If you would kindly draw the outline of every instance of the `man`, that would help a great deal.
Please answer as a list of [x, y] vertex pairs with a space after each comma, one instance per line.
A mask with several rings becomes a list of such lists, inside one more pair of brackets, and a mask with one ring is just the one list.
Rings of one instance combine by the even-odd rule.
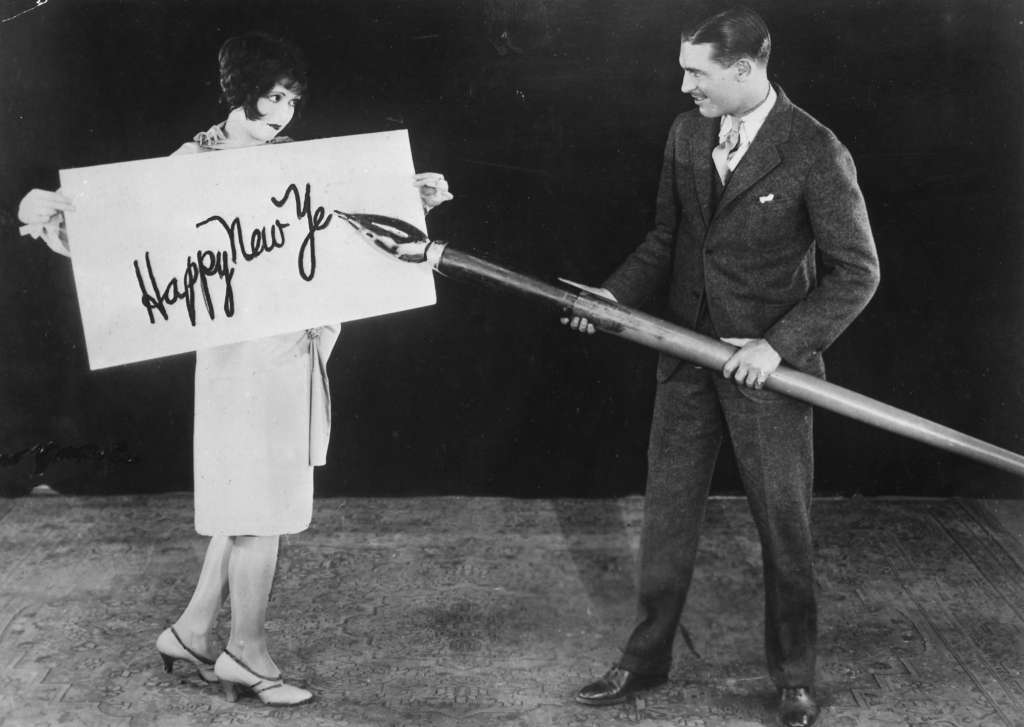
[[[597, 706], [621, 702], [636, 692], [665, 682], [670, 668], [673, 640], [691, 579], [704, 507], [721, 442], [727, 433], [732, 442], [741, 478], [761, 540], [766, 597], [765, 640], [769, 673], [780, 692], [779, 715], [782, 725], [811, 725], [820, 711], [813, 697], [816, 648], [816, 611], [810, 525], [813, 471], [811, 406], [761, 389], [780, 362], [817, 376], [825, 375], [821, 354], [867, 305], [879, 282], [878, 259], [851, 155], [829, 130], [793, 104], [767, 77], [771, 37], [761, 16], [741, 7], [716, 14], [682, 36], [680, 62], [683, 72], [682, 92], [690, 95], [698, 108], [675, 118], [666, 147], [653, 230], [604, 284], [603, 294], [634, 307], [667, 289], [667, 318], [738, 346], [721, 374], [661, 355], [649, 450], [649, 465], [638, 584], [638, 622], [617, 664], [600, 679], [577, 692], [577, 702]], [[591, 323], [578, 317], [566, 322], [578, 331], [594, 332]], [[816, 272], [816, 250], [823, 260], [823, 275]]]

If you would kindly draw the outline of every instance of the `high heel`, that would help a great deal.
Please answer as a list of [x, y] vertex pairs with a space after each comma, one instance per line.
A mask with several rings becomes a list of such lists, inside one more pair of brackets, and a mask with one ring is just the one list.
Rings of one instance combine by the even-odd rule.
[[188, 662], [196, 666], [200, 678], [207, 683], [218, 683], [219, 679], [214, 672], [214, 660], [200, 654], [191, 649], [181, 638], [174, 628], [170, 627], [162, 632], [156, 641], [156, 647], [161, 657], [165, 672], [172, 673], [174, 662], [179, 660]]
[[278, 707], [285, 706], [295, 706], [309, 702], [314, 698], [310, 691], [284, 683], [281, 676], [269, 677], [258, 674], [225, 648], [214, 664], [214, 672], [221, 681], [227, 701], [234, 702], [238, 699], [240, 689], [248, 691], [260, 699], [265, 705]]

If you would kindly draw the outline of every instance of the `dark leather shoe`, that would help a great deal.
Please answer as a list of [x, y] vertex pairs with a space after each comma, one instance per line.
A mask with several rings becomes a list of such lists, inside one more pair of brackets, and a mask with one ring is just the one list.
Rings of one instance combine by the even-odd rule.
[[619, 667], [613, 667], [600, 679], [585, 686], [576, 693], [575, 702], [591, 706], [602, 706], [611, 705], [623, 702], [637, 692], [664, 684], [667, 680], [667, 675], [643, 675], [634, 673]]
[[781, 690], [778, 715], [780, 724], [784, 727], [809, 727], [815, 723], [820, 711], [818, 706], [809, 689], [803, 688], [785, 688]]

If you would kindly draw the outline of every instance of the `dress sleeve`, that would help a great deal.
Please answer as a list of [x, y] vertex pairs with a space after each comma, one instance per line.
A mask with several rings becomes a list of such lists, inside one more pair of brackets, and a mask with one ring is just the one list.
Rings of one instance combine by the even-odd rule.
[[18, 228], [20, 234], [43, 240], [51, 250], [65, 257], [71, 257], [70, 248], [62, 215], [57, 223], [26, 224]]

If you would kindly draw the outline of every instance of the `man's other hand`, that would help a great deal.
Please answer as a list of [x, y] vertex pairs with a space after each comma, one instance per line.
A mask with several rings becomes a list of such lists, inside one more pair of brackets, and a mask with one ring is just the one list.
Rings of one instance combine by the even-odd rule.
[[781, 362], [781, 358], [772, 346], [764, 339], [722, 338], [724, 342], [740, 347], [724, 364], [722, 372], [725, 378], [732, 378], [738, 383], [756, 389], [761, 389], [769, 376], [777, 369]]

